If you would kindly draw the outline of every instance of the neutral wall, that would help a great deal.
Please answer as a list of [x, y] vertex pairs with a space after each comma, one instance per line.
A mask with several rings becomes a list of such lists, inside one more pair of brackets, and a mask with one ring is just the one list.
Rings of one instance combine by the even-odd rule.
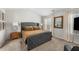
[[10, 9], [12, 10], [7, 9], [6, 12], [6, 19], [10, 21], [8, 22], [36, 22], [40, 23], [41, 21], [41, 16], [27, 9], [25, 10], [16, 9], [14, 10]]
[[40, 23], [41, 21], [41, 16], [40, 16], [37, 14], [36, 14], [33, 12], [29, 10], [25, 11], [27, 10], [23, 11], [19, 11], [17, 12], [16, 10], [15, 14], [14, 21], [25, 22], [35, 22]]
[[[60, 12], [56, 13], [53, 15], [51, 15], [52, 21], [51, 22], [52, 26], [51, 27], [53, 28], [51, 28], [53, 36], [57, 38], [65, 40], [69, 42], [73, 42], [79, 44], [79, 31], [76, 31], [76, 33], [73, 29], [74, 25], [74, 19], [75, 17], [79, 17], [79, 13], [74, 13], [67, 11], [63, 12]], [[63, 16], [63, 29], [54, 28], [54, 17], [58, 17], [56, 16]], [[45, 29], [47, 25], [46, 24], [45, 19], [48, 17], [43, 17], [42, 22], [44, 26], [44, 30]]]
[[67, 11], [59, 13], [58, 13], [54, 15], [55, 17], [58, 16], [63, 16], [63, 29], [53, 28], [53, 35], [58, 38], [63, 39], [70, 42], [73, 42], [73, 19], [74, 17], [72, 13]]
[[[71, 21], [72, 19], [71, 20], [72, 16], [71, 18], [71, 13], [70, 13], [66, 11], [67, 12], [61, 12], [55, 13], [55, 14], [50, 16], [51, 18], [51, 28], [53, 36], [64, 40], [72, 42], [71, 38], [72, 34], [71, 28], [72, 30], [71, 25], [72, 25]], [[58, 28], [54, 28], [54, 17], [58, 17], [56, 16], [63, 16], [63, 29]], [[46, 24], [44, 20], [45, 20], [46, 17], [43, 17], [43, 21], [42, 19], [43, 23], [45, 29], [46, 25], [44, 24]]]
[[[50, 25], [52, 33], [53, 36], [58, 38], [63, 39], [65, 38], [65, 34], [66, 30], [65, 31], [66, 28], [65, 27], [66, 25], [64, 23], [63, 27], [64, 25], [63, 29], [54, 28], [54, 17], [61, 16], [63, 16], [63, 22], [65, 23], [66, 22], [65, 19], [66, 18], [65, 13], [59, 12], [61, 13], [55, 13], [55, 14], [50, 16], [51, 20], [51, 27]], [[48, 18], [50, 17], [46, 17], [44, 15], [42, 21], [43, 25], [43, 29], [46, 30], [47, 28], [47, 22], [49, 19]], [[65, 29], [64, 30], [64, 28], [65, 28]]]
[[18, 23], [25, 22], [32, 22], [41, 23], [41, 16], [40, 16], [37, 14], [31, 11], [26, 9], [27, 10], [21, 10], [23, 9], [19, 10], [21, 9], [15, 9], [17, 10], [12, 9], [8, 10], [7, 8], [6, 12], [6, 16], [7, 24], [6, 25], [7, 29], [6, 27], [8, 36], [7, 37], [9, 38], [10, 33], [14, 31], [13, 28], [13, 27], [12, 23], [15, 22], [20, 22]]
[[[65, 24], [64, 25], [65, 21], [65, 13], [59, 12], [61, 13], [56, 13], [52, 16], [54, 17], [61, 16], [63, 16], [63, 29], [57, 28], [53, 28], [53, 36], [61, 39], [64, 39], [65, 33], [65, 28], [64, 30], [65, 26], [64, 28]], [[54, 19], [53, 20], [54, 22]], [[53, 24], [54, 24], [54, 23], [53, 22]]]
[[[67, 24], [64, 23], [66, 22], [67, 23], [68, 18], [67, 20], [68, 16], [67, 18], [68, 15], [64, 12], [65, 13], [61, 12], [57, 12], [59, 13], [55, 13], [55, 14], [50, 16], [51, 20], [51, 28], [53, 36], [58, 38], [66, 40], [65, 39], [67, 40], [67, 32], [66, 34], [67, 30]], [[54, 17], [58, 17], [56, 16], [63, 16], [63, 29], [58, 28], [60, 29], [57, 28], [54, 28]], [[46, 31], [47, 26], [46, 23], [47, 20], [45, 20], [49, 18], [47, 17], [43, 17], [42, 21], [43, 23], [43, 27]]]

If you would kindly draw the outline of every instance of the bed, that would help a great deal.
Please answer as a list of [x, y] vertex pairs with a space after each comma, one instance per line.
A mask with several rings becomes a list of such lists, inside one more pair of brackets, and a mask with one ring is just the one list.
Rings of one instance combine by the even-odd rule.
[[[22, 35], [21, 35], [24, 40], [24, 41], [27, 46], [27, 50], [30, 50], [46, 42], [50, 41], [52, 36], [52, 32], [48, 31], [44, 31], [41, 29], [40, 28], [39, 23], [27, 22], [22, 22], [21, 25], [21, 29]], [[35, 29], [35, 27], [36, 27], [36, 28]]]

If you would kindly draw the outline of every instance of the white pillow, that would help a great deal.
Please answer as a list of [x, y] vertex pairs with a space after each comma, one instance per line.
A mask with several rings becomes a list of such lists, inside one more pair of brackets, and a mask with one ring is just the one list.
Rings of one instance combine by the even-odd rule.
[[2, 47], [4, 45], [5, 41], [5, 30], [1, 30], [0, 33], [0, 47]]

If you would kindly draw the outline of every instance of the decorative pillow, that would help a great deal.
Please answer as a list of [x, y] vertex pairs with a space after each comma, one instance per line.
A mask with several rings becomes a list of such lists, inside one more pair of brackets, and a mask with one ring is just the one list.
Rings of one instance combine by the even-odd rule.
[[40, 27], [38, 26], [33, 26], [33, 30], [40, 30]]
[[32, 31], [33, 29], [33, 27], [31, 26], [25, 26], [24, 25], [23, 30], [28, 31]]

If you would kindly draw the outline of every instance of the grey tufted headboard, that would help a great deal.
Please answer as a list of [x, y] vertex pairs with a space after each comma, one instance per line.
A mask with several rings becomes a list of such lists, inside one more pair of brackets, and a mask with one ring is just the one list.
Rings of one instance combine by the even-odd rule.
[[39, 26], [39, 23], [29, 22], [22, 22], [21, 25], [21, 27], [26, 26]]
[[21, 22], [21, 38], [22, 36], [22, 30], [24, 26], [39, 26], [39, 23], [29, 22]]

